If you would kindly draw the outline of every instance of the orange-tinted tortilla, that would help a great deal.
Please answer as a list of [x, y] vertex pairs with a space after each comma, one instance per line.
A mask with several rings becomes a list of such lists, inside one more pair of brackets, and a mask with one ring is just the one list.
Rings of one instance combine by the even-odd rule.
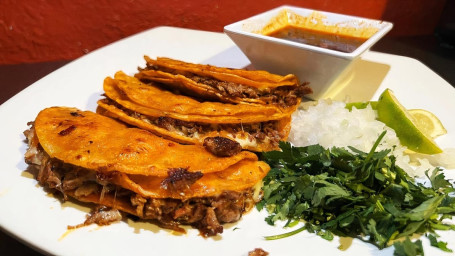
[[157, 86], [144, 84], [134, 77], [128, 76], [122, 72], [117, 72], [114, 79], [109, 77], [105, 79], [104, 84], [105, 95], [119, 105], [109, 104], [102, 100], [98, 101], [98, 113], [118, 119], [127, 123], [147, 130], [171, 140], [186, 144], [202, 144], [205, 137], [223, 136], [239, 141], [244, 149], [258, 152], [276, 150], [278, 145], [267, 140], [257, 140], [247, 132], [240, 130], [236, 132], [221, 130], [214, 128], [212, 132], [201, 133], [196, 136], [188, 136], [180, 132], [166, 129], [127, 113], [123, 109], [144, 115], [149, 118], [168, 117], [183, 121], [207, 124], [238, 124], [245, 125], [271, 121], [278, 122], [277, 128], [278, 134], [282, 140], [286, 139], [289, 133], [291, 120], [290, 115], [295, 108], [289, 108], [284, 112], [275, 107], [256, 104], [239, 104], [235, 105], [217, 102], [200, 102], [188, 96], [178, 95], [162, 89]]
[[147, 56], [143, 56], [149, 66], [155, 66], [153, 65], [169, 68], [176, 69], [182, 72], [190, 72], [202, 76], [206, 76], [215, 78], [219, 80], [241, 84], [261, 89], [268, 89], [283, 86], [299, 86], [298, 78], [294, 75], [290, 74], [283, 76], [260, 70], [253, 70], [237, 69], [218, 67], [210, 65], [199, 64], [195, 64], [172, 59], [168, 58], [158, 57], [155, 61]]
[[38, 115], [35, 121], [35, 130], [40, 144], [50, 157], [59, 159], [66, 163], [96, 171], [107, 172], [116, 171], [127, 174], [137, 174], [164, 177], [168, 175], [167, 171], [171, 168], [185, 168], [191, 172], [211, 173], [223, 171], [243, 160], [257, 161], [257, 157], [254, 153], [243, 151], [231, 157], [219, 158], [208, 152], [201, 145], [182, 145], [157, 136], [147, 131], [136, 128], [130, 128], [110, 118], [87, 111], [81, 111], [74, 108], [53, 107], [42, 110]]
[[[217, 196], [221, 194], [225, 191], [235, 191], [240, 192], [252, 188], [260, 182], [267, 174], [270, 168], [265, 162], [245, 159], [229, 167], [225, 170], [218, 172], [205, 174], [193, 184], [187, 188], [182, 190], [167, 190], [160, 185], [164, 177], [149, 176], [134, 174], [116, 173], [111, 177], [110, 182], [130, 191], [136, 193], [145, 198], [168, 198], [184, 200], [191, 198]], [[91, 194], [87, 196], [81, 195], [76, 195], [74, 192], [68, 192], [72, 196], [82, 201], [100, 203], [100, 200], [109, 200], [107, 196], [103, 198], [97, 193]], [[120, 209], [129, 211], [130, 206], [129, 202], [125, 204], [118, 200]], [[113, 202], [106, 201], [102, 203], [111, 207]]]
[[[101, 99], [98, 103], [97, 113], [117, 119], [132, 125], [152, 132], [165, 138], [184, 144], [203, 144], [205, 138], [219, 136], [229, 138], [233, 140], [250, 140], [250, 142], [242, 146], [243, 149], [258, 152], [277, 150], [277, 146], [267, 141], [258, 141], [254, 138], [250, 138], [250, 134], [244, 131], [230, 132], [223, 130], [216, 130], [203, 134], [199, 134], [198, 137], [191, 137], [174, 131], [168, 130], [129, 115], [120, 109], [113, 105], [105, 104]], [[291, 126], [291, 118], [288, 116], [282, 119], [278, 120], [277, 130], [279, 135], [282, 140], [286, 140], [288, 136]], [[252, 143], [252, 139], [256, 141], [256, 143]]]
[[287, 116], [295, 110], [295, 108], [289, 108], [284, 111], [275, 107], [256, 104], [229, 104], [217, 102], [200, 102], [188, 96], [173, 94], [172, 92], [164, 90], [156, 86], [144, 84], [134, 77], [129, 76], [120, 71], [116, 73], [114, 79], [108, 77], [105, 79], [103, 88], [107, 97], [108, 97], [124, 107], [142, 114], [155, 117], [166, 116], [181, 120], [193, 122], [218, 123], [245, 123], [258, 122], [281, 119]]
[[218, 172], [205, 174], [193, 184], [189, 189], [181, 191], [166, 190], [160, 185], [163, 179], [162, 177], [138, 175], [131, 175], [125, 174], [116, 176], [113, 182], [144, 197], [153, 198], [168, 198], [185, 199], [195, 197], [200, 197], [215, 196], [220, 194], [224, 191], [242, 191], [255, 185], [264, 178], [270, 168], [265, 162], [250, 160], [243, 160], [231, 166], [225, 170]]
[[[280, 87], [285, 87], [286, 90], [294, 90], [301, 86], [305, 94], [313, 92], [306, 84], [301, 85], [295, 75], [290, 74], [282, 76], [263, 71], [224, 68], [208, 65], [196, 64], [165, 58], [151, 59], [145, 55], [148, 67], [159, 67], [159, 69], [150, 68], [148, 69], [142, 69], [134, 76], [141, 80], [158, 82], [191, 95], [195, 95], [203, 99], [220, 101], [230, 103], [241, 103], [258, 104], [268, 106], [272, 106], [281, 109], [285, 109], [292, 108], [291, 112], [295, 110], [294, 106], [298, 105], [301, 99], [297, 99], [295, 104], [283, 106], [273, 102], [270, 92]], [[227, 85], [228, 89], [210, 85], [193, 78], [193, 76], [197, 76], [204, 80], [207, 78], [217, 80], [224, 84], [229, 82], [236, 85], [232, 87]], [[259, 97], [242, 95], [243, 94], [235, 91], [238, 86], [254, 91], [253, 96], [256, 92], [260, 95]]]
[[[164, 189], [161, 185], [163, 178], [159, 177], [138, 175], [130, 175], [122, 173], [116, 176], [111, 182], [140, 195], [145, 198], [168, 199], [167, 198], [185, 200], [193, 198], [217, 197], [225, 191], [232, 191], [241, 192], [259, 185], [261, 181], [267, 174], [270, 168], [265, 162], [260, 162], [249, 160], [243, 160], [238, 163], [221, 172], [205, 174], [202, 178], [198, 180], [187, 189], [180, 191], [171, 191]], [[142, 212], [136, 212], [136, 207], [132, 206], [129, 200], [123, 200], [107, 193], [102, 196], [98, 193], [92, 193], [88, 195], [76, 195], [75, 191], [67, 191], [68, 195], [76, 198], [81, 201], [100, 204], [118, 209], [143, 218]]]

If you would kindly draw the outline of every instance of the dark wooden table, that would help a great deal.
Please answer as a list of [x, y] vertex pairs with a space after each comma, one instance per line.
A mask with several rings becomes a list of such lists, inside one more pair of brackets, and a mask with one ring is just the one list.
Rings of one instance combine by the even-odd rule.
[[[455, 46], [447, 42], [441, 40], [436, 36], [429, 36], [404, 37], [400, 38], [384, 38], [374, 46], [372, 50], [382, 52], [400, 55], [418, 59], [438, 74], [455, 87]], [[46, 75], [70, 62], [68, 61], [57, 61], [55, 62], [50, 62], [30, 64], [6, 65], [0, 65], [0, 105], [4, 102], [25, 88]], [[42, 255], [18, 241], [5, 232], [0, 228], [0, 255]]]

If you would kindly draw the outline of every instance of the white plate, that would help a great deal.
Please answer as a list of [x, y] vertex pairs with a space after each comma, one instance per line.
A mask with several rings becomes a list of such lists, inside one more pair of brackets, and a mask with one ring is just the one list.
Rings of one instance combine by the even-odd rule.
[[[138, 66], [144, 66], [143, 54], [151, 57], [164, 56], [192, 62], [239, 68], [249, 65], [248, 60], [232, 42], [223, 34], [165, 27], [160, 27], [133, 36], [93, 52], [67, 65], [38, 81], [0, 106], [0, 118], [1, 122], [0, 143], [1, 150], [0, 159], [0, 224], [2, 228], [39, 250], [47, 253], [61, 255], [131, 255], [135, 254], [160, 255], [245, 255], [255, 248], [260, 247], [274, 255], [292, 255], [310, 252], [327, 255], [393, 255], [393, 247], [380, 251], [373, 246], [356, 239], [346, 252], [338, 251], [338, 240], [329, 242], [305, 232], [282, 240], [266, 241], [263, 236], [282, 233], [282, 227], [271, 227], [264, 222], [265, 212], [252, 211], [235, 224], [226, 226], [223, 234], [219, 237], [203, 239], [196, 230], [190, 230], [184, 235], [177, 235], [147, 223], [122, 222], [103, 227], [94, 225], [67, 232], [67, 226], [82, 223], [89, 209], [69, 203], [63, 204], [42, 189], [26, 170], [27, 166], [23, 159], [26, 146], [22, 132], [28, 128], [27, 122], [33, 120], [41, 109], [52, 106], [71, 106], [86, 110], [95, 110], [96, 102], [101, 96], [103, 79], [119, 70], [132, 74]], [[406, 108], [425, 108], [436, 114], [448, 129], [448, 134], [437, 140], [442, 147], [455, 147], [455, 122], [451, 113], [455, 108], [455, 89], [433, 72], [419, 62], [409, 58], [372, 52], [368, 52], [349, 74], [339, 80], [349, 86], [333, 94], [333, 98], [344, 98], [347, 93], [357, 100], [376, 99], [385, 88], [391, 88]], [[427, 255], [448, 255], [430, 246], [426, 238], [422, 238]], [[449, 247], [455, 248], [455, 232], [441, 232], [443, 241], [449, 241]], [[454, 171], [448, 170], [447, 177], [455, 178]]]

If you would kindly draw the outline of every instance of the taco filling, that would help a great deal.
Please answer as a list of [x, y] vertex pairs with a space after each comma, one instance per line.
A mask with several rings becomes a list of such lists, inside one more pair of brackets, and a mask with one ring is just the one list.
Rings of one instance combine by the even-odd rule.
[[[184, 137], [197, 141], [202, 140], [207, 137], [218, 135], [222, 133], [228, 137], [238, 142], [244, 148], [254, 148], [260, 143], [268, 143], [272, 149], [278, 147], [279, 141], [283, 139], [283, 134], [279, 131], [279, 127], [281, 120], [276, 120], [254, 123], [229, 123], [225, 124], [209, 123], [185, 121], [166, 116], [162, 116], [156, 117], [142, 114], [124, 107], [109, 98], [105, 98], [98, 103], [101, 107], [105, 107], [109, 105], [121, 111], [128, 116], [135, 119], [160, 128]], [[106, 110], [99, 110], [97, 111], [102, 114], [115, 117], [115, 115], [107, 113]], [[124, 117], [122, 120], [127, 122]]]
[[183, 95], [174, 93], [161, 88], [158, 84], [144, 84], [134, 77], [128, 76], [122, 72], [117, 72], [113, 78], [107, 77], [104, 82], [105, 98], [98, 101], [98, 113], [111, 117], [152, 132], [158, 135], [183, 144], [203, 144], [207, 137], [224, 137], [236, 141], [244, 149], [257, 152], [274, 150], [278, 148], [279, 141], [286, 139], [290, 128], [290, 116], [292, 109], [284, 111], [274, 107], [257, 104], [235, 104], [216, 102], [200, 102], [193, 98]]
[[150, 220], [163, 227], [179, 231], [185, 231], [178, 225], [190, 225], [200, 230], [203, 236], [212, 236], [223, 232], [222, 224], [238, 221], [260, 198], [258, 185], [269, 170], [268, 164], [258, 161], [254, 154], [243, 151], [231, 157], [214, 157], [201, 146], [191, 145], [179, 145], [155, 136], [148, 132], [134, 128], [129, 128], [109, 118], [89, 112], [83, 112], [73, 108], [59, 108], [55, 107], [41, 111], [36, 120], [30, 123], [31, 127], [25, 133], [29, 147], [25, 155], [26, 162], [36, 170], [36, 178], [40, 185], [61, 193], [65, 200], [70, 197], [80, 201], [94, 203], [97, 207], [82, 225], [93, 223], [105, 225], [122, 219], [124, 215], [132, 215], [141, 219]]
[[230, 103], [248, 102], [253, 103], [270, 104], [285, 108], [296, 106], [304, 95], [312, 93], [311, 89], [306, 82], [300, 84], [294, 75], [281, 76], [269, 73], [265, 71], [253, 71], [241, 69], [233, 69], [217, 67], [208, 65], [188, 63], [167, 58], [158, 58], [155, 60], [145, 56], [147, 63], [145, 68], [140, 68], [138, 73], [134, 75], [144, 83], [159, 82], [175, 87], [190, 95], [204, 99], [215, 100]]

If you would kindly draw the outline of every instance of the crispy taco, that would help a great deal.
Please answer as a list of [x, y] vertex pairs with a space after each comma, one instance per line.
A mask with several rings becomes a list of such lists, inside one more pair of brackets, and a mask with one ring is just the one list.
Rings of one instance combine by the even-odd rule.
[[144, 84], [136, 78], [118, 71], [113, 78], [107, 77], [104, 82], [104, 94], [106, 98], [98, 101], [98, 108], [97, 112], [123, 121], [127, 123], [150, 131], [156, 134], [181, 143], [207, 145], [212, 138], [222, 137], [232, 140], [240, 144], [241, 148], [259, 152], [277, 149], [280, 140], [285, 140], [289, 134], [291, 118], [290, 116], [294, 108], [289, 108], [285, 110], [268, 105], [245, 103], [235, 104], [207, 101], [202, 102], [188, 96], [174, 93], [163, 88], [155, 82]]
[[145, 59], [147, 63], [145, 68], [140, 68], [138, 73], [134, 75], [143, 82], [148, 83], [152, 81], [162, 83], [190, 95], [203, 99], [220, 101], [230, 103], [251, 103], [267, 105], [271, 105], [281, 108], [293, 108], [300, 103], [302, 96], [313, 92], [307, 83], [300, 84], [296, 76], [291, 74], [284, 76], [274, 74], [264, 71], [225, 68], [208, 65], [189, 63], [168, 58], [158, 58], [154, 60], [145, 55]]
[[86, 221], [104, 224], [121, 219], [123, 213], [154, 221], [165, 227], [180, 230], [179, 224], [187, 224], [197, 228], [206, 236], [215, 235], [223, 231], [222, 223], [235, 222], [259, 200], [258, 185], [269, 170], [269, 165], [258, 160], [254, 153], [242, 151], [232, 156], [218, 157], [207, 151], [200, 145], [182, 145], [162, 138], [142, 129], [132, 128], [115, 120], [92, 112], [63, 107], [53, 107], [42, 110], [25, 133], [29, 147], [25, 155], [26, 162], [37, 170], [36, 178], [41, 185], [62, 193], [65, 199], [69, 197], [84, 202], [89, 202], [101, 206]]

